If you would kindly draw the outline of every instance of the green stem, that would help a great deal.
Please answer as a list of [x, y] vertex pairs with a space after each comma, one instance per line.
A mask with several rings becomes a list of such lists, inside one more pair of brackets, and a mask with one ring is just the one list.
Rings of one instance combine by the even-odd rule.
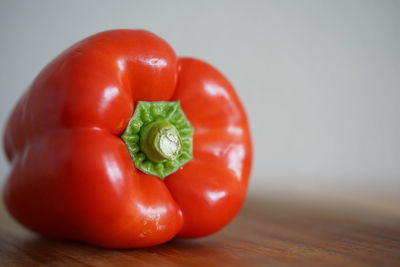
[[176, 171], [186, 163], [192, 159], [192, 143], [193, 129], [182, 110], [178, 101], [174, 102], [150, 102], [138, 101], [135, 111], [123, 135], [121, 136], [127, 146], [135, 167], [148, 174], [156, 176], [163, 179], [168, 175]]
[[181, 139], [179, 133], [174, 125], [164, 120], [161, 120], [150, 123], [143, 128], [140, 133], [140, 149], [146, 154], [148, 158], [154, 162], [161, 162], [170, 160], [174, 160], [180, 156], [182, 149]]

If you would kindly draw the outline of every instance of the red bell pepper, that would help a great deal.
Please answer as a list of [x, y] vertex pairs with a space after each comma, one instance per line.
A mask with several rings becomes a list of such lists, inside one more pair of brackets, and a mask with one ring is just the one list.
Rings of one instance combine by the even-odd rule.
[[111, 248], [129, 248], [150, 246], [165, 242], [175, 237], [202, 237], [215, 232], [225, 226], [237, 213], [245, 198], [252, 159], [251, 141], [247, 118], [237, 95], [228, 80], [213, 67], [202, 61], [191, 58], [177, 58], [172, 48], [162, 39], [149, 32], [141, 30], [113, 30], [96, 34], [77, 43], [58, 56], [43, 69], [17, 104], [9, 119], [4, 136], [5, 151], [12, 167], [4, 192], [6, 206], [14, 218], [29, 229], [48, 237], [76, 240]]

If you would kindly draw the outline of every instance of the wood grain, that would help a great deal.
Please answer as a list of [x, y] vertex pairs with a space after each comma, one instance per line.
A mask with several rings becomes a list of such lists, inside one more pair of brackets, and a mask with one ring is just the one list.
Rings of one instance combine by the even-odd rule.
[[174, 240], [166, 244], [146, 249], [116, 250], [109, 250], [78, 243], [44, 239], [23, 229], [10, 219], [2, 207], [0, 214], [0, 266], [7, 266], [136, 266], [263, 266], [267, 265], [282, 266], [400, 266], [400, 217], [393, 214], [383, 214], [376, 211], [360, 210], [344, 206], [284, 201], [273, 199], [249, 199], [239, 216], [224, 230], [210, 237], [194, 240]]

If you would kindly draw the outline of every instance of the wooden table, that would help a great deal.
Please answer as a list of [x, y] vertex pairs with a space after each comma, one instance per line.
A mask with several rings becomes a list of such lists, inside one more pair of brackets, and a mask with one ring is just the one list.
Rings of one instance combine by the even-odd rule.
[[224, 230], [210, 237], [194, 240], [175, 240], [163, 245], [144, 249], [118, 250], [109, 250], [78, 243], [49, 240], [37, 236], [23, 229], [10, 219], [3, 207], [0, 211], [0, 266], [36, 266], [41, 265], [64, 266], [115, 266], [128, 265], [132, 266], [151, 265], [220, 266], [255, 266], [274, 265], [278, 266], [299, 265], [308, 266], [312, 265], [323, 266], [400, 266], [400, 216], [372, 211], [355, 209], [347, 206], [329, 205], [286, 200], [268, 199], [263, 200], [250, 198], [237, 218]]

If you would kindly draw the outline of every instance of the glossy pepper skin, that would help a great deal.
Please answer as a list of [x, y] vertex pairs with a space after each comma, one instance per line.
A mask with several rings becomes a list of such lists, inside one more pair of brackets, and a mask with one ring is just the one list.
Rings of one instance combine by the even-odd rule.
[[[96, 34], [77, 43], [58, 56], [43, 69], [17, 104], [9, 119], [4, 136], [5, 151], [12, 167], [4, 189], [4, 197], [7, 208], [17, 221], [32, 230], [46, 236], [64, 239], [77, 240], [109, 248], [130, 248], [150, 246], [163, 243], [175, 237], [201, 237], [216, 232], [232, 220], [244, 201], [252, 160], [252, 150], [248, 122], [243, 108], [232, 86], [222, 74], [205, 62], [191, 58], [177, 58], [172, 48], [162, 39], [149, 32], [141, 30], [113, 30]], [[136, 169], [121, 136], [134, 112], [135, 102], [140, 101], [180, 101], [183, 110], [194, 129], [193, 146], [193, 160], [163, 180]]]

